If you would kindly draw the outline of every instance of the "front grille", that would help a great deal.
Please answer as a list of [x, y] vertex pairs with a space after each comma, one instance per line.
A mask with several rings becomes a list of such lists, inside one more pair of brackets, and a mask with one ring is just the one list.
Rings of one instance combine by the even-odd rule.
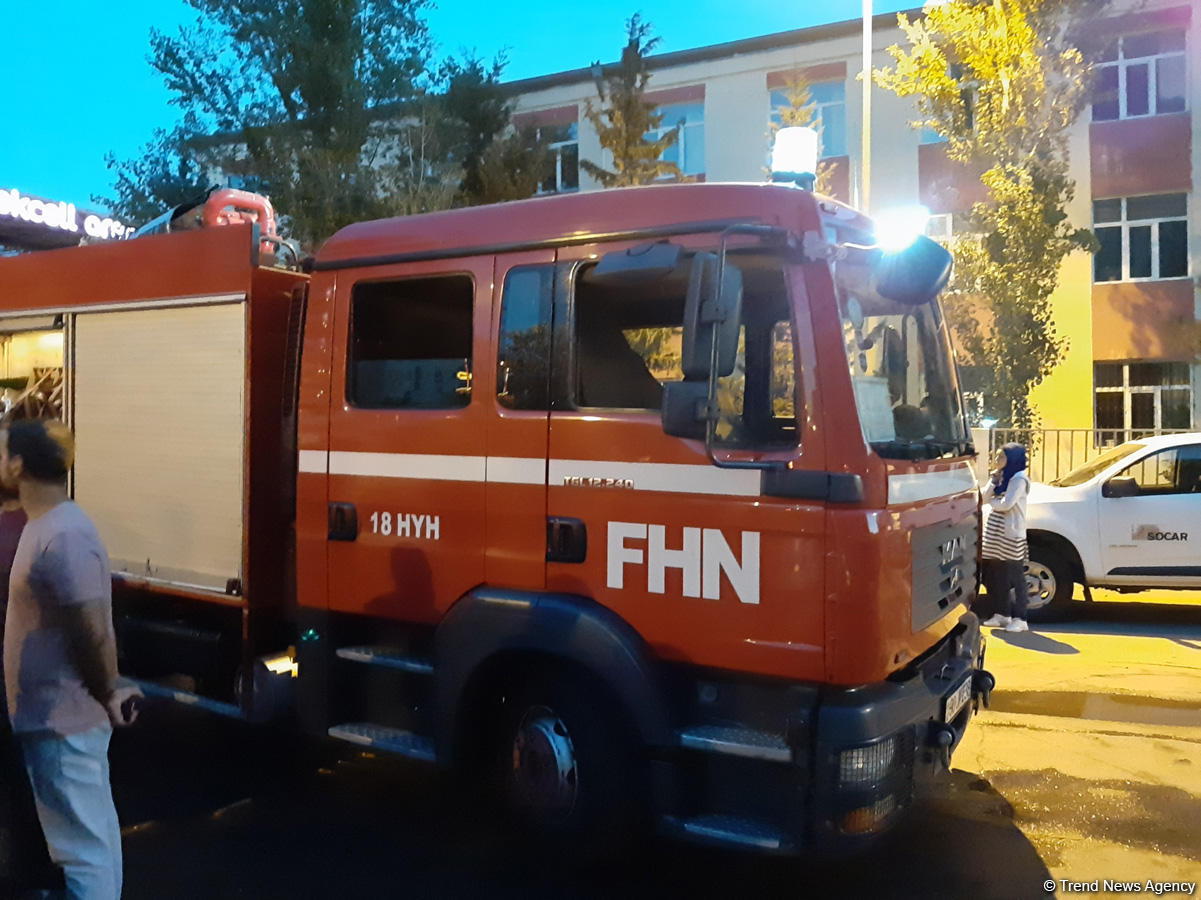
[[975, 594], [977, 575], [977, 549], [979, 538], [979, 520], [974, 512], [957, 523], [945, 522], [916, 529], [911, 534], [912, 571], [911, 616], [912, 631], [917, 632], [931, 625], [958, 603], [968, 601]]

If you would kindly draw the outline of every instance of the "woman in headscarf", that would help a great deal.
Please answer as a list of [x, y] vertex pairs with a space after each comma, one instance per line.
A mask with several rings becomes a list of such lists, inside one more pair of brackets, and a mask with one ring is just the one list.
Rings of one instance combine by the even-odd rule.
[[1026, 473], [1027, 455], [1025, 447], [1017, 443], [1007, 443], [994, 456], [994, 469], [982, 493], [982, 499], [989, 509], [983, 537], [982, 560], [982, 578], [995, 612], [983, 625], [1003, 628], [1010, 632], [1028, 631], [1026, 619], [1028, 597], [1024, 571], [1027, 556], [1026, 513], [1030, 482]]

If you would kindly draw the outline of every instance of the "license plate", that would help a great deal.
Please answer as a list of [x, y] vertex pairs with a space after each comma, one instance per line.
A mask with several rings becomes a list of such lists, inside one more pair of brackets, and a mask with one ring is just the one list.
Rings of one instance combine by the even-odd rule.
[[944, 712], [944, 722], [952, 722], [971, 699], [971, 690], [972, 680], [970, 675], [945, 699]]

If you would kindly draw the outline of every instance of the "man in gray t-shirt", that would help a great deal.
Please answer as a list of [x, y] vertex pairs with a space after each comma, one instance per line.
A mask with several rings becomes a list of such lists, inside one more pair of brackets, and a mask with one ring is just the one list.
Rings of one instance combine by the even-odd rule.
[[19, 739], [51, 857], [63, 869], [69, 897], [84, 900], [115, 900], [120, 896], [122, 879], [120, 832], [110, 787], [107, 752], [113, 725], [128, 724], [120, 708], [131, 692], [118, 687], [108, 556], [92, 522], [67, 495], [65, 478], [75, 458], [72, 432], [58, 420], [28, 420], [0, 432], [0, 480], [16, 486], [29, 520], [19, 540], [11, 574], [4, 637], [4, 669], [6, 693], [13, 730]]

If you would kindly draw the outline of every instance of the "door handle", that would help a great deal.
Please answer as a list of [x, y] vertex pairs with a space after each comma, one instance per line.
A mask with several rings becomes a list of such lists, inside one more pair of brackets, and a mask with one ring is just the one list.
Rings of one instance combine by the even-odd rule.
[[328, 507], [328, 539], [340, 541], [356, 541], [358, 532], [357, 515], [356, 507], [352, 503], [338, 502], [329, 502]]
[[578, 519], [563, 517], [547, 517], [547, 544], [546, 561], [551, 562], [581, 563], [585, 561], [587, 549], [587, 536], [585, 523]]

